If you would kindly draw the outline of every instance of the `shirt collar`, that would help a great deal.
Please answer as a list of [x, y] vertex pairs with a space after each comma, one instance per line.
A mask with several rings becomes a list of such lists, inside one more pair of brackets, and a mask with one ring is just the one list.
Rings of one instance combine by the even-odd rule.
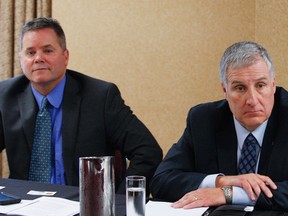
[[244, 142], [249, 133], [252, 133], [254, 137], [255, 137], [261, 147], [262, 145], [263, 139], [265, 131], [268, 121], [268, 119], [266, 120], [259, 126], [253, 131], [249, 131], [240, 124], [238, 120], [234, 117], [234, 123], [236, 131], [237, 136], [238, 146], [240, 149], [241, 151]]
[[[47, 96], [47, 98], [49, 102], [53, 107], [58, 108], [59, 108], [62, 102], [64, 89], [66, 81], [66, 74], [63, 79], [60, 82]], [[32, 91], [35, 98], [37, 102], [39, 108], [41, 107], [41, 103], [44, 97], [42, 94], [40, 94], [31, 84]]]

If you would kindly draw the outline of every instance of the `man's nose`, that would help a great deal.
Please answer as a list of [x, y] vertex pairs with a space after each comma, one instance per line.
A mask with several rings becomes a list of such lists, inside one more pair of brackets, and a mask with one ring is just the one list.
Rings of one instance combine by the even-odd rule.
[[42, 53], [38, 52], [40, 53], [36, 53], [35, 58], [34, 62], [35, 60], [35, 63], [39, 63], [44, 62], [44, 59]]
[[250, 90], [248, 90], [247, 94], [246, 103], [249, 105], [253, 106], [257, 104], [258, 103], [257, 92], [256, 90], [252, 89]]

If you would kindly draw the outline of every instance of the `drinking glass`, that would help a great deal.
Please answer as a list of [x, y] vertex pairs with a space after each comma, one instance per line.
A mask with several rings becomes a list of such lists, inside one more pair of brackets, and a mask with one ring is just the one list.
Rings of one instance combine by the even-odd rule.
[[145, 216], [145, 210], [146, 190], [146, 180], [145, 176], [127, 176], [126, 179], [126, 210], [127, 216]]

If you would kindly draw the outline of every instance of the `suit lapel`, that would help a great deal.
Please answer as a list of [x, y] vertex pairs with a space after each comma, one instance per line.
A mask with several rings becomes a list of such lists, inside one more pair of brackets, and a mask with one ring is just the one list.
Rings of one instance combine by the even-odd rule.
[[18, 102], [20, 113], [20, 119], [21, 123], [23, 126], [24, 133], [26, 137], [29, 148], [32, 149], [33, 136], [37, 111], [38, 111], [37, 105], [35, 100], [30, 86], [28, 85], [26, 89], [18, 96]]
[[218, 152], [219, 171], [224, 173], [225, 175], [229, 175], [236, 174], [237, 172], [237, 140], [235, 128], [232, 114], [231, 114], [222, 119], [223, 124], [219, 127], [219, 130], [217, 134], [216, 140]]
[[78, 121], [80, 109], [81, 96], [78, 94], [79, 90], [78, 84], [67, 72], [67, 78], [65, 87], [64, 92], [63, 102], [62, 136], [62, 144], [63, 158], [64, 164], [67, 180], [72, 179], [72, 175], [73, 165], [72, 161], [74, 157], [75, 153], [75, 149], [76, 141], [78, 130]]
[[[272, 153], [274, 145], [274, 141], [276, 133], [279, 129], [276, 127], [279, 125], [279, 121], [281, 121], [282, 120], [277, 120], [278, 118], [278, 112], [279, 112], [276, 104], [275, 103], [273, 111], [270, 117], [269, 118], [265, 131], [262, 144], [260, 157], [258, 169], [258, 173], [261, 174], [266, 174], [267, 169], [270, 161], [270, 157]], [[283, 132], [286, 133], [288, 132]]]

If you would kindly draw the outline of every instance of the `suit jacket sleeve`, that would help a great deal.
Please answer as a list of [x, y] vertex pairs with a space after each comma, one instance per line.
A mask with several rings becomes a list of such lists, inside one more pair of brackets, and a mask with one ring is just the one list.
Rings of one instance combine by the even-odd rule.
[[[125, 105], [118, 89], [113, 83], [108, 92], [105, 107], [105, 113], [107, 133], [110, 140], [109, 142], [116, 145], [124, 155], [130, 161], [129, 166], [126, 172], [126, 176], [131, 175], [142, 175], [146, 176], [147, 192], [147, 196], [149, 193], [149, 183], [158, 165], [162, 159], [162, 150], [153, 136], [143, 123], [134, 115], [129, 107]], [[124, 178], [117, 193], [125, 193], [125, 179]]]
[[4, 141], [4, 135], [3, 130], [2, 119], [2, 115], [0, 111], [0, 152], [3, 152], [1, 151], [5, 148]]
[[273, 191], [272, 190], [273, 197], [271, 198], [266, 197], [264, 194], [265, 193], [261, 193], [257, 201], [255, 208], [259, 209], [274, 210], [284, 210], [282, 209], [288, 210], [288, 181], [285, 181], [281, 182], [276, 182], [277, 188], [277, 190]]
[[202, 181], [207, 175], [203, 173], [197, 172], [195, 170], [195, 158], [193, 142], [193, 138], [191, 132], [191, 110], [187, 119], [187, 126], [183, 134], [178, 143], [173, 145], [166, 155], [164, 159], [159, 166], [153, 178], [151, 185], [151, 190], [153, 197], [170, 201], [175, 201], [181, 198], [185, 194], [190, 191], [197, 189]]

